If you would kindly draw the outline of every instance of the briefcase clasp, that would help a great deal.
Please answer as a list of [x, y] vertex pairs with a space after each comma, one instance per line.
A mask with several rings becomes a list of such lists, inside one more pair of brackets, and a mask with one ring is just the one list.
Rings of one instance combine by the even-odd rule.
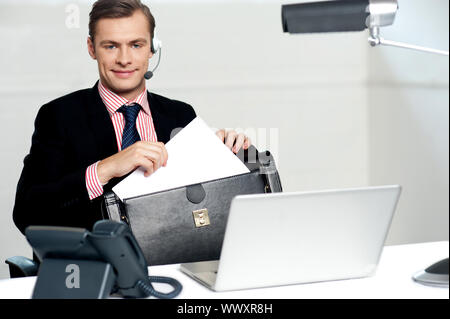
[[205, 209], [201, 209], [199, 210], [193, 211], [193, 215], [196, 228], [205, 226], [210, 225], [210, 221], [208, 213], [208, 211], [205, 207]]

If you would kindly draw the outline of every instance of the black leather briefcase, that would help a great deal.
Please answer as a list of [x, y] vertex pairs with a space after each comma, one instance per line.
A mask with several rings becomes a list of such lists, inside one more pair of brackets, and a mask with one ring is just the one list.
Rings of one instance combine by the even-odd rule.
[[241, 150], [237, 155], [249, 169], [249, 173], [168, 190], [126, 199], [122, 202], [113, 192], [109, 192], [104, 195], [103, 215], [105, 219], [125, 222], [129, 225], [141, 248], [149, 265], [155, 265], [181, 263], [211, 260], [219, 259], [231, 202], [235, 195], [277, 192], [281, 192], [282, 188], [278, 172], [272, 155], [268, 151], [259, 153], [252, 145], [247, 151]]

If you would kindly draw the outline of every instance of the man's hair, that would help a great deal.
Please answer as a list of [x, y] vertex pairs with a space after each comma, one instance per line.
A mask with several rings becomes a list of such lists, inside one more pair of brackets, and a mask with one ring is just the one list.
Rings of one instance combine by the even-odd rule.
[[96, 26], [99, 20], [103, 18], [118, 18], [129, 17], [133, 15], [136, 10], [141, 10], [146, 17], [149, 23], [149, 29], [151, 36], [151, 40], [153, 39], [155, 26], [155, 20], [148, 7], [139, 0], [97, 0], [93, 5], [92, 9], [89, 15], [89, 35], [92, 41], [94, 41], [96, 30]]

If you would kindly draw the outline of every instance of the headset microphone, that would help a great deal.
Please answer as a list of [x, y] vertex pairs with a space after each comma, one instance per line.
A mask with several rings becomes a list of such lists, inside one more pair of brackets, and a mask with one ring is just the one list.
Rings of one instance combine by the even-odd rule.
[[151, 79], [153, 77], [153, 73], [152, 71], [148, 71], [144, 74], [144, 78], [147, 80]]
[[151, 46], [151, 52], [154, 54], [159, 53], [157, 65], [155, 67], [152, 71], [148, 71], [144, 74], [144, 78], [147, 80], [151, 79], [152, 78], [155, 71], [158, 67], [160, 62], [161, 57], [161, 53], [162, 43], [159, 39], [155, 38], [153, 38]]

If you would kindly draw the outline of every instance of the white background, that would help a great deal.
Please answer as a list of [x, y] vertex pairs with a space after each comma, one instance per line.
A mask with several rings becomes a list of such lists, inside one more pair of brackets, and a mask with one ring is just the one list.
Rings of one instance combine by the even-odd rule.
[[[371, 48], [367, 43], [368, 32], [303, 35], [290, 35], [282, 33], [280, 4], [299, 1], [175, 1], [146, 1], [156, 18], [156, 34], [163, 42], [163, 55], [160, 67], [148, 86], [148, 90], [192, 104], [198, 114], [212, 127], [238, 128], [249, 133], [258, 148], [271, 150], [275, 155], [285, 191], [294, 191], [390, 184], [402, 184], [403, 192], [386, 244], [394, 244], [448, 240], [448, 99], [449, 58], [393, 48]], [[92, 1], [0, 1], [0, 135], [2, 139], [0, 195], [0, 266], [0, 278], [8, 275], [3, 259], [15, 255], [32, 255], [26, 241], [11, 221], [16, 185], [23, 166], [22, 162], [30, 147], [33, 122], [39, 107], [52, 99], [76, 90], [93, 86], [98, 77], [96, 62], [89, 57], [86, 46], [88, 15]], [[448, 0], [401, 0], [395, 24], [381, 30], [385, 38], [448, 50]], [[66, 7], [73, 3], [79, 10], [79, 28], [68, 28]]]

